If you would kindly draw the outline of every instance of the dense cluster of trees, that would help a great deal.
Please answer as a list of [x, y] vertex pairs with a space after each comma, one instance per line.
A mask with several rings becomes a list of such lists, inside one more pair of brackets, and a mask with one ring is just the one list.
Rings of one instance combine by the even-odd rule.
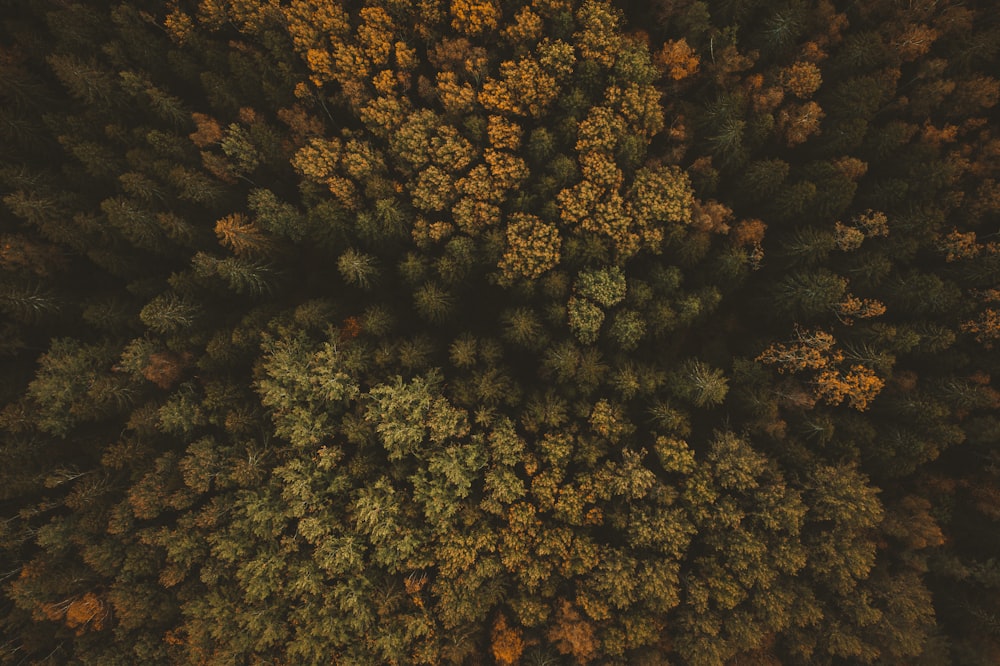
[[995, 665], [1000, 657], [1000, 191], [999, 79], [1000, 17], [991, 2], [791, 0], [341, 0], [0, 0], [0, 663], [21, 664], [831, 664]]

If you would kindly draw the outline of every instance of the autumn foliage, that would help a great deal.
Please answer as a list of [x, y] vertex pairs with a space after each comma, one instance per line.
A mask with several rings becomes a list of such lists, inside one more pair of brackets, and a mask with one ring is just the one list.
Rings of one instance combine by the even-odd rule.
[[492, 653], [498, 664], [509, 665], [518, 664], [525, 647], [521, 631], [508, 625], [508, 620], [501, 614], [494, 623], [492, 631], [491, 646]]
[[915, 1], [327, 0], [36, 0], [4, 3], [0, 59], [0, 664], [212, 664], [563, 665], [998, 664], [1000, 365], [1000, 134], [1000, 36], [992, 3]]

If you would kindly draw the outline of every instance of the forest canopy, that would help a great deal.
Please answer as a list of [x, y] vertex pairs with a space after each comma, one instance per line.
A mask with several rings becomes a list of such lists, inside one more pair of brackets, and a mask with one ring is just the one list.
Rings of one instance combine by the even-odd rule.
[[717, 665], [991, 665], [1000, 662], [1000, 182], [1000, 15], [991, 2], [759, 0], [0, 0], [0, 664]]

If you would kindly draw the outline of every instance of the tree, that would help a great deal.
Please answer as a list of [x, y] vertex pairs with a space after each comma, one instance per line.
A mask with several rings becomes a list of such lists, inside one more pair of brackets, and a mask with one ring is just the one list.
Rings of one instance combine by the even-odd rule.
[[27, 393], [38, 412], [37, 423], [43, 431], [59, 436], [65, 436], [79, 423], [98, 419], [105, 415], [129, 407], [135, 391], [124, 378], [110, 373], [118, 352], [110, 342], [88, 344], [69, 338], [54, 340], [49, 349], [39, 360], [38, 372], [27, 388]]
[[582, 617], [569, 601], [561, 600], [558, 610], [556, 623], [548, 634], [548, 638], [555, 643], [560, 653], [572, 655], [579, 663], [586, 664], [596, 656], [598, 646], [593, 626]]
[[655, 57], [655, 62], [673, 81], [679, 81], [692, 76], [698, 73], [700, 59], [685, 39], [675, 40], [667, 40]]
[[701, 361], [696, 359], [690, 359], [679, 370], [673, 373], [671, 380], [671, 389], [678, 397], [688, 400], [699, 407], [709, 407], [721, 404], [725, 399], [728, 392], [728, 381], [721, 370], [712, 368]]
[[378, 279], [379, 273], [375, 257], [349, 248], [338, 258], [337, 267], [346, 283], [365, 289], [370, 289]]
[[317, 347], [308, 337], [301, 333], [291, 338], [265, 338], [263, 345], [264, 356], [261, 363], [262, 377], [256, 385], [263, 406], [270, 409], [277, 436], [286, 437], [295, 447], [315, 447], [335, 435], [338, 426], [336, 418], [352, 400], [360, 396], [360, 386], [350, 374], [358, 369], [360, 360], [356, 352], [341, 349], [337, 342], [330, 340]]
[[829, 313], [835, 312], [838, 304], [846, 294], [847, 280], [825, 269], [817, 271], [797, 271], [780, 281], [774, 288], [774, 301], [777, 307], [801, 322], [818, 319]]
[[506, 226], [507, 248], [498, 266], [506, 278], [524, 277], [530, 279], [536, 279], [559, 263], [560, 257], [561, 237], [555, 225], [549, 224], [532, 215], [519, 213], [512, 216]]
[[485, 32], [490, 32], [496, 28], [500, 14], [499, 8], [494, 3], [486, 1], [462, 0], [452, 0], [450, 10], [453, 19], [452, 27], [461, 33], [471, 36], [477, 36]]
[[433, 281], [427, 281], [414, 292], [413, 300], [415, 308], [420, 315], [432, 323], [442, 323], [450, 318], [454, 311], [454, 299], [450, 293]]
[[557, 77], [532, 56], [525, 56], [516, 61], [509, 60], [501, 63], [499, 71], [500, 78], [487, 78], [478, 94], [478, 101], [486, 110], [520, 116], [541, 117], [547, 112], [548, 108], [558, 97], [560, 90]]
[[520, 659], [525, 647], [521, 631], [516, 628], [510, 627], [505, 616], [501, 614], [494, 623], [492, 632], [491, 649], [494, 656], [498, 663], [506, 665], [517, 663]]
[[576, 18], [580, 25], [580, 31], [574, 34], [574, 38], [581, 51], [581, 55], [586, 59], [594, 61], [606, 67], [612, 67], [624, 46], [624, 40], [617, 31], [620, 17], [616, 10], [607, 3], [596, 0], [585, 0], [578, 11]]
[[270, 247], [270, 241], [255, 224], [244, 215], [237, 213], [222, 218], [216, 222], [215, 232], [221, 244], [230, 249], [237, 255], [243, 255], [266, 254]]

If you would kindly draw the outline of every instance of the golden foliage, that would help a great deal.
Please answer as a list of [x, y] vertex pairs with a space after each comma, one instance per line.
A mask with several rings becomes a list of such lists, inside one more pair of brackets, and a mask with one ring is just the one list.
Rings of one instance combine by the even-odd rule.
[[76, 629], [76, 635], [82, 635], [86, 630], [100, 631], [106, 627], [111, 614], [109, 606], [94, 593], [89, 592], [80, 597], [72, 600], [59, 603], [49, 603], [43, 604], [40, 610], [42, 615], [49, 620], [58, 621], [62, 620], [69, 628]]
[[266, 252], [271, 246], [266, 235], [251, 220], [241, 213], [234, 213], [218, 220], [215, 227], [215, 232], [221, 244], [230, 249], [237, 255], [243, 255]]
[[624, 39], [619, 29], [619, 19], [615, 9], [605, 0], [586, 0], [577, 12], [577, 19], [582, 29], [574, 35], [574, 39], [583, 58], [594, 61], [607, 68], [613, 67], [624, 44]]
[[402, 123], [408, 116], [411, 110], [410, 102], [406, 98], [391, 95], [387, 96], [381, 96], [367, 102], [359, 111], [359, 116], [371, 133], [380, 138], [387, 138], [397, 131]]
[[585, 182], [589, 182], [598, 187], [610, 190], [618, 190], [624, 182], [624, 174], [618, 167], [612, 155], [605, 152], [594, 151], [581, 154], [579, 158], [580, 170]]
[[330, 192], [349, 210], [354, 210], [358, 204], [358, 194], [353, 182], [339, 174], [339, 169], [343, 148], [341, 141], [315, 138], [296, 152], [291, 161], [296, 171], [313, 182], [326, 185]]
[[190, 360], [190, 354], [181, 355], [171, 352], [156, 352], [149, 355], [147, 364], [142, 370], [143, 376], [149, 381], [161, 388], [168, 389], [178, 381], [183, 373], [184, 367]]
[[494, 225], [500, 221], [501, 209], [493, 203], [468, 196], [459, 199], [452, 209], [452, 214], [456, 225], [466, 233], [475, 236], [485, 228]]
[[795, 63], [781, 71], [779, 78], [785, 91], [801, 99], [807, 99], [820, 87], [822, 80], [819, 68], [811, 62], [801, 61]]
[[[884, 386], [884, 382], [869, 368], [855, 364], [845, 372], [835, 367], [845, 359], [843, 353], [836, 348], [836, 339], [827, 332], [796, 329], [796, 339], [790, 343], [773, 343], [754, 360], [771, 365], [775, 365], [780, 373], [797, 373], [803, 371], [817, 371], [812, 382], [816, 397], [832, 405], [840, 404], [846, 399], [853, 408], [863, 412]], [[849, 297], [849, 305], [856, 316], [875, 316], [885, 311], [882, 303]]]
[[396, 37], [397, 29], [388, 13], [382, 7], [364, 7], [359, 10], [358, 15], [361, 20], [356, 32], [358, 41], [363, 52], [373, 66], [379, 67], [388, 65]]
[[601, 399], [593, 407], [589, 420], [590, 425], [594, 432], [616, 443], [632, 429], [626, 418], [620, 405], [614, 404], [605, 399]]
[[858, 249], [862, 244], [865, 239], [865, 233], [856, 227], [844, 225], [840, 221], [836, 221], [834, 227], [835, 240], [837, 248], [843, 251], [850, 251]]
[[960, 327], [962, 331], [973, 334], [978, 342], [982, 344], [987, 349], [992, 349], [995, 341], [1000, 340], [1000, 312], [992, 308], [986, 308], [979, 317], [978, 319], [963, 322]]
[[477, 36], [496, 29], [501, 14], [499, 6], [491, 0], [451, 0], [450, 14], [453, 18], [452, 27], [456, 30], [468, 36]]
[[639, 133], [649, 137], [661, 132], [664, 127], [664, 115], [663, 108], [660, 102], [661, 94], [654, 86], [631, 83], [624, 88], [617, 86], [609, 86], [606, 92], [606, 103], [616, 108], [629, 124], [632, 133]]
[[498, 664], [505, 665], [512, 665], [519, 661], [525, 647], [521, 629], [509, 626], [505, 616], [501, 613], [494, 623], [491, 636], [491, 649], [494, 657]]
[[502, 30], [501, 35], [513, 45], [526, 45], [541, 38], [543, 31], [543, 23], [541, 17], [528, 7], [522, 7], [517, 12], [512, 23]]
[[631, 214], [644, 223], [660, 223], [667, 222], [676, 224], [687, 225], [692, 222], [695, 200], [689, 177], [677, 166], [642, 168], [636, 174], [629, 199], [632, 206]]
[[408, 72], [417, 68], [420, 63], [417, 50], [408, 46], [404, 41], [397, 41], [393, 44], [396, 67], [400, 72]]
[[201, 0], [198, 7], [198, 11], [197, 15], [200, 22], [212, 28], [218, 28], [230, 18], [226, 8], [227, 3], [226, 0]]
[[316, 182], [323, 182], [335, 174], [339, 162], [342, 145], [338, 139], [329, 140], [320, 138], [314, 138], [296, 153], [292, 160], [292, 165], [298, 173]]
[[954, 229], [941, 240], [941, 247], [946, 253], [946, 261], [951, 262], [964, 259], [969, 259], [978, 255], [982, 248], [977, 242], [975, 231], [963, 232]]
[[421, 170], [415, 180], [411, 180], [408, 184], [412, 202], [415, 208], [423, 212], [441, 211], [451, 206], [454, 202], [456, 196], [455, 183], [451, 176], [443, 169], [435, 165], [431, 165]]
[[561, 238], [555, 225], [549, 224], [532, 215], [521, 213], [512, 215], [506, 229], [507, 249], [500, 262], [499, 267], [506, 278], [525, 277], [531, 279], [539, 277], [546, 271], [558, 264], [560, 257]]
[[487, 78], [478, 96], [479, 103], [489, 111], [495, 111], [516, 115], [529, 115], [536, 118], [542, 116], [552, 102], [558, 97], [559, 88], [555, 77], [544, 70], [538, 60], [528, 55], [516, 61], [506, 61], [500, 64], [500, 78]]
[[529, 175], [529, 171], [523, 159], [512, 153], [488, 148], [483, 151], [483, 158], [488, 166], [491, 179], [494, 185], [504, 191], [511, 190], [519, 186]]
[[472, 109], [476, 98], [476, 93], [470, 84], [465, 82], [459, 83], [457, 73], [450, 71], [437, 72], [436, 79], [436, 87], [438, 98], [445, 110], [450, 113], [462, 113]]
[[584, 180], [572, 187], [561, 190], [557, 195], [557, 202], [559, 206], [561, 221], [568, 226], [576, 226], [582, 224], [590, 214], [603, 192], [601, 188], [589, 180]]
[[389, 69], [385, 69], [376, 73], [371, 79], [371, 83], [376, 92], [381, 95], [390, 95], [395, 92], [400, 82], [393, 70]]
[[569, 601], [562, 600], [558, 609], [556, 623], [549, 629], [548, 636], [560, 653], [573, 656], [579, 663], [585, 664], [596, 656], [598, 644], [593, 626], [582, 617]]
[[735, 225], [730, 234], [730, 237], [736, 245], [741, 247], [756, 246], [760, 245], [764, 238], [767, 226], [764, 222], [758, 219], [742, 220]]
[[937, 31], [926, 25], [920, 24], [909, 25], [891, 41], [891, 45], [903, 62], [910, 62], [929, 52], [938, 35]]
[[479, 164], [470, 169], [467, 174], [458, 181], [457, 186], [460, 193], [477, 201], [484, 201], [498, 204], [503, 198], [503, 194], [493, 181], [489, 168], [484, 164]]
[[[351, 43], [336, 43], [328, 50], [322, 51], [321, 63], [329, 62], [328, 68], [331, 74], [328, 81], [340, 83], [352, 104], [358, 106], [366, 99], [367, 93], [363, 83], [370, 78], [372, 71], [372, 64], [361, 47]], [[308, 60], [311, 68], [316, 72], [325, 74], [327, 69], [321, 69], [313, 66], [313, 59], [315, 51], [310, 51]]]
[[886, 309], [885, 305], [879, 301], [874, 299], [862, 299], [849, 294], [844, 300], [837, 304], [836, 309], [837, 318], [846, 325], [853, 325], [853, 318], [869, 318], [879, 316], [885, 313]]
[[191, 114], [196, 126], [196, 131], [188, 136], [194, 144], [200, 148], [204, 148], [210, 145], [218, 143], [223, 139], [223, 132], [219, 123], [214, 119], [207, 115], [198, 112]]
[[795, 332], [796, 337], [795, 341], [789, 344], [781, 343], [774, 343], [754, 360], [767, 364], [777, 366], [779, 373], [791, 372], [792, 373], [808, 369], [818, 369], [825, 368], [828, 364], [839, 362], [843, 357], [842, 353], [834, 349], [836, 341], [832, 335], [824, 331], [810, 331], [797, 328]]
[[885, 213], [878, 211], [869, 210], [856, 218], [855, 225], [862, 230], [866, 237], [884, 237], [889, 234], [888, 219]]
[[455, 230], [455, 226], [450, 223], [442, 221], [438, 221], [432, 222], [423, 217], [418, 216], [413, 225], [411, 232], [411, 236], [418, 247], [425, 249], [450, 237]]
[[679, 81], [697, 74], [700, 63], [700, 59], [684, 38], [677, 40], [668, 40], [654, 56], [654, 62], [660, 70], [664, 71], [672, 80]]
[[787, 145], [792, 147], [806, 141], [811, 135], [819, 133], [821, 120], [826, 116], [817, 103], [811, 101], [800, 105], [791, 105], [780, 110], [777, 117], [777, 125], [784, 132]]
[[369, 142], [350, 138], [344, 146], [341, 158], [341, 166], [346, 174], [355, 180], [362, 183], [385, 170], [385, 166], [382, 155]]
[[194, 22], [190, 15], [175, 8], [173, 8], [166, 16], [164, 22], [164, 26], [172, 39], [178, 43], [183, 45], [187, 40], [194, 28]]
[[577, 130], [577, 140], [575, 148], [578, 153], [583, 153], [591, 151], [599, 151], [612, 152], [625, 132], [624, 118], [609, 107], [603, 106], [595, 106], [589, 110], [587, 117], [579, 123]]
[[283, 10], [287, 31], [300, 55], [311, 49], [324, 47], [329, 39], [337, 39], [343, 37], [350, 29], [349, 17], [340, 4], [318, 0], [292, 0]]
[[553, 76], [557, 81], [562, 82], [573, 72], [576, 61], [576, 54], [573, 46], [561, 40], [554, 40], [546, 39], [538, 44], [537, 51], [538, 59], [544, 70]]
[[519, 148], [522, 136], [522, 130], [519, 124], [513, 122], [502, 116], [496, 115], [488, 116], [487, 133], [488, 140], [493, 149], [515, 151]]
[[838, 405], [846, 399], [852, 408], [863, 411], [867, 408], [871, 400], [875, 398], [884, 386], [884, 381], [877, 376], [872, 369], [859, 365], [853, 365], [847, 373], [843, 373], [830, 369], [824, 370], [817, 375], [815, 382], [818, 396], [831, 405]]

